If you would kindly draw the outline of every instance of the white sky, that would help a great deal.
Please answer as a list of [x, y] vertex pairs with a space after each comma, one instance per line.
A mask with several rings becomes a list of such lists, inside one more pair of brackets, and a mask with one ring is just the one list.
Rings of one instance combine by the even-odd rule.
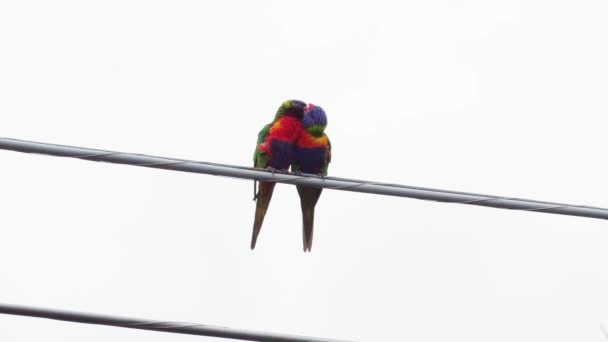
[[[606, 207], [606, 113], [608, 109], [608, 3], [604, 0], [559, 1], [333, 1], [15, 1], [0, 0], [0, 136], [250, 166], [256, 135], [284, 99], [297, 98], [325, 107], [334, 151], [330, 175]], [[608, 321], [608, 225], [606, 221], [428, 202], [326, 190], [317, 208], [315, 239], [311, 255], [301, 252], [301, 220], [296, 190], [288, 185], [278, 186], [255, 252], [248, 250], [254, 207], [251, 182], [206, 176], [70, 160], [0, 151], [1, 175], [0, 302], [58, 308], [363, 341], [605, 341], [599, 323]], [[0, 341], [217, 341], [205, 338], [0, 316]]]

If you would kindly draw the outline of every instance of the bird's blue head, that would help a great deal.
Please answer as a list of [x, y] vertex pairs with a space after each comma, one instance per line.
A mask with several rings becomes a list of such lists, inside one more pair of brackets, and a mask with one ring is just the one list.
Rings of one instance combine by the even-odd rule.
[[325, 129], [327, 125], [327, 118], [325, 112], [321, 107], [309, 104], [304, 111], [304, 115], [302, 119], [302, 125], [304, 129], [312, 135], [317, 137], [323, 135]]

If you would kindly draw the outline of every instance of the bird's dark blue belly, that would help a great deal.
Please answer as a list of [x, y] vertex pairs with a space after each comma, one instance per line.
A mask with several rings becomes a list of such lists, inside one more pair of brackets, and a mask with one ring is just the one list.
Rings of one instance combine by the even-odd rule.
[[326, 147], [321, 147], [319, 148], [296, 148], [295, 153], [295, 158], [296, 163], [300, 166], [300, 171], [304, 173], [319, 174], [325, 163], [326, 153]]
[[292, 161], [293, 157], [293, 150], [294, 144], [288, 142], [276, 140], [272, 140], [270, 143], [270, 147], [272, 155], [272, 157], [268, 164], [268, 166], [278, 169], [288, 169]]

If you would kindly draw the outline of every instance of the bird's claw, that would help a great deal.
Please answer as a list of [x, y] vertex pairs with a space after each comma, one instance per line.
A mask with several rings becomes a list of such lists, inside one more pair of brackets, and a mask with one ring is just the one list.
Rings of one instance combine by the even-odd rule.
[[286, 169], [279, 169], [272, 167], [266, 167], [266, 171], [267, 170], [271, 172], [273, 176], [277, 173], [284, 174], [288, 173], [288, 170]]

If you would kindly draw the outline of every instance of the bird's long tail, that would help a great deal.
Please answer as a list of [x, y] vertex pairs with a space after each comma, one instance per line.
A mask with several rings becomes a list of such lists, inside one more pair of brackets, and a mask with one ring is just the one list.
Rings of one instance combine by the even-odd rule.
[[314, 213], [316, 204], [322, 192], [322, 188], [315, 188], [299, 186], [297, 188], [300, 198], [302, 214], [303, 228], [303, 248], [304, 252], [311, 251], [313, 238], [314, 226]]
[[259, 189], [256, 198], [256, 208], [253, 227], [251, 243], [251, 247], [252, 251], [255, 248], [256, 242], [262, 226], [266, 212], [267, 212], [270, 201], [272, 197], [273, 191], [276, 184], [275, 182], [259, 182]]

